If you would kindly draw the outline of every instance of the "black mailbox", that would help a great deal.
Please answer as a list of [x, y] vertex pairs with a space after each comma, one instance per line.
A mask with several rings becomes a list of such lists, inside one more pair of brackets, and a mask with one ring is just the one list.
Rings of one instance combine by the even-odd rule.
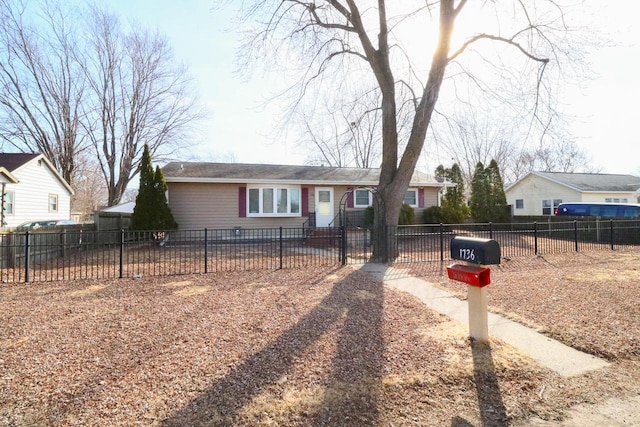
[[455, 236], [450, 243], [452, 259], [465, 261], [478, 264], [487, 265], [500, 264], [501, 257], [499, 244], [495, 240], [478, 238]]

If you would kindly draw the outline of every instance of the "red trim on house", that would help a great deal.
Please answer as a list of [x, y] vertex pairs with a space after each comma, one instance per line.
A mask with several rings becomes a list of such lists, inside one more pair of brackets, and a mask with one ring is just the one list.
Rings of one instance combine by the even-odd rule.
[[418, 191], [418, 207], [420, 208], [424, 208], [425, 204], [425, 201], [424, 188], [419, 188]]
[[301, 201], [302, 205], [301, 214], [304, 218], [309, 216], [309, 188], [307, 187], [303, 187], [301, 191]]
[[247, 213], [246, 200], [246, 194], [247, 188], [243, 186], [242, 185], [239, 189], [238, 206], [239, 206], [238, 215], [240, 217], [246, 217]]
[[346, 190], [348, 191], [346, 203], [347, 204], [347, 208], [353, 208], [354, 206], [354, 188], [352, 187], [350, 187]]

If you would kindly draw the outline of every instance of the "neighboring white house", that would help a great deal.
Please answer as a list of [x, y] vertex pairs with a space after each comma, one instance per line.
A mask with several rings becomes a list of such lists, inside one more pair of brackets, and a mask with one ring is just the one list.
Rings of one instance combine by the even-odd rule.
[[609, 174], [573, 173], [541, 172], [531, 172], [516, 182], [506, 187], [505, 192], [508, 204], [512, 206], [513, 216], [529, 216], [554, 215], [555, 208], [562, 202], [589, 202], [612, 203], [638, 203], [638, 189], [640, 189], [640, 178], [632, 175]]
[[2, 193], [2, 227], [14, 227], [26, 221], [41, 220], [63, 220], [70, 219], [70, 199], [74, 193], [71, 187], [55, 169], [49, 160], [41, 154], [27, 153], [0, 153], [0, 182]]

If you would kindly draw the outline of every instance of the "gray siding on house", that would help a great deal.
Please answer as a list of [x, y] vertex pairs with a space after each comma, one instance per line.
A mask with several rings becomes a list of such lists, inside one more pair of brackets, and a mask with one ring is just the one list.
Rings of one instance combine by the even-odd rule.
[[[236, 227], [251, 228], [294, 227], [301, 227], [307, 219], [306, 217], [239, 217], [239, 188], [245, 186], [238, 184], [181, 183], [168, 183], [169, 197], [169, 206], [180, 229], [184, 230], [210, 228], [232, 228]], [[310, 191], [310, 199], [312, 199], [311, 190]]]
[[438, 195], [441, 189], [432, 187], [425, 187], [424, 190], [424, 208], [416, 209], [416, 220], [418, 223], [422, 223], [422, 217], [424, 210], [430, 207], [434, 206], [438, 206]]
[[[295, 217], [239, 217], [239, 188], [247, 186], [243, 184], [209, 183], [183, 183], [167, 182], [169, 194], [169, 206], [180, 229], [185, 230], [195, 230], [207, 228], [214, 229], [230, 229], [235, 227], [250, 228], [274, 228], [281, 227], [296, 228], [301, 227], [309, 218], [305, 216]], [[422, 220], [422, 213], [424, 209], [437, 204], [439, 188], [425, 187], [424, 192], [425, 208], [416, 208], [416, 219], [419, 224]], [[326, 186], [319, 187], [332, 187], [334, 191], [334, 215], [338, 214], [342, 202], [346, 208], [346, 191], [353, 186]], [[315, 185], [302, 185], [301, 188], [308, 188], [308, 212], [315, 212]], [[352, 207], [348, 210], [357, 210]]]

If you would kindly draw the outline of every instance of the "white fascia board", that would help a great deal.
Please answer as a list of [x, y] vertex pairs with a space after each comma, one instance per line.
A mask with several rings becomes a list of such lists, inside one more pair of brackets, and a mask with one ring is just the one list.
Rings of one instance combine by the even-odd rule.
[[5, 167], [0, 167], [0, 183], [18, 183], [19, 181], [16, 177], [9, 172]]
[[[333, 181], [311, 180], [289, 180], [267, 179], [236, 179], [214, 178], [201, 178], [179, 177], [165, 177], [165, 182], [170, 183], [216, 183], [239, 184], [275, 184], [273, 183], [292, 185], [354, 185], [352, 181], [347, 182]], [[360, 183], [357, 185], [376, 185], [379, 183]]]

